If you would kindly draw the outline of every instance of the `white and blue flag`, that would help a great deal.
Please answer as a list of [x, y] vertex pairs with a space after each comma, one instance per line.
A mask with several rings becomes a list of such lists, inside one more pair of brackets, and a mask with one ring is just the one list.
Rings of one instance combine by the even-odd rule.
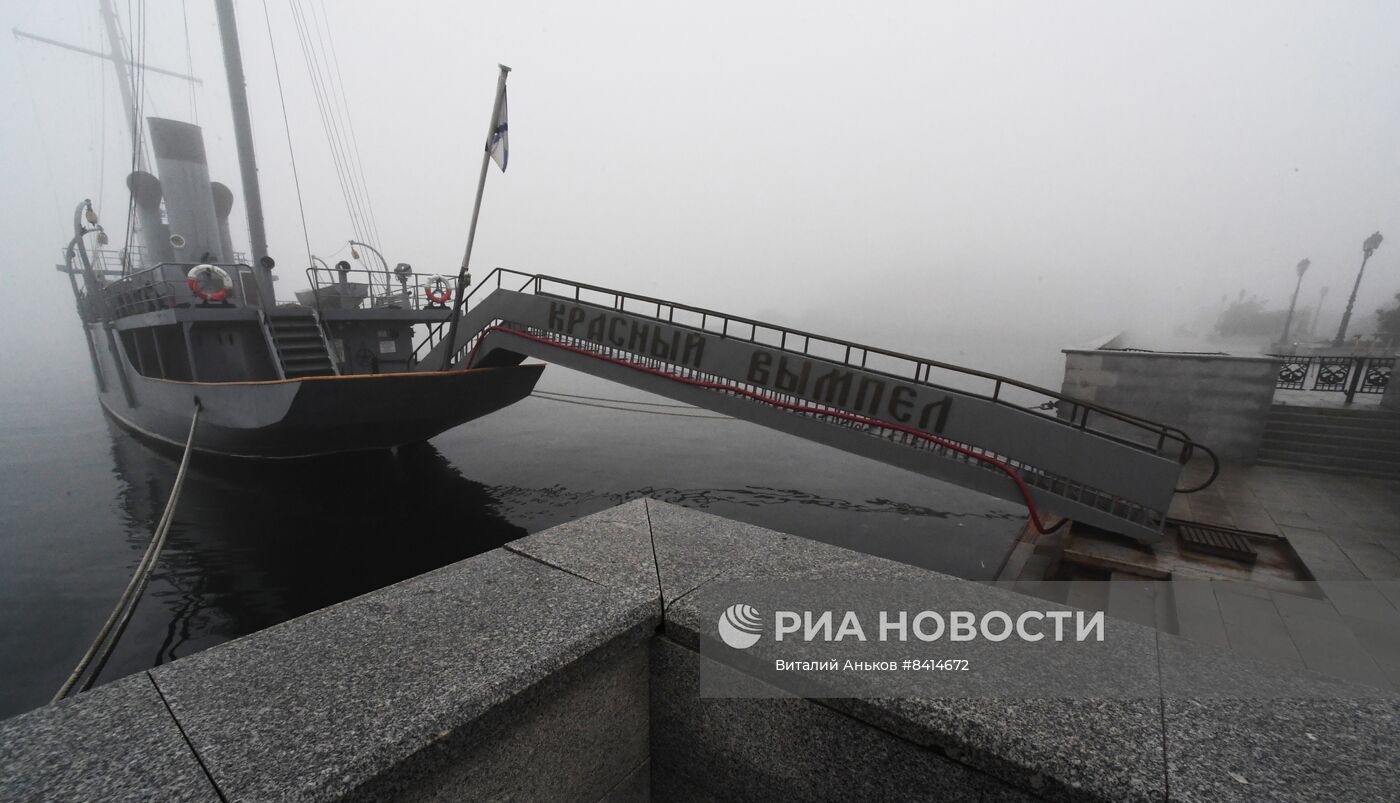
[[506, 89], [502, 84], [500, 97], [487, 146], [489, 155], [498, 165], [503, 172], [506, 168], [508, 161], [508, 133]]

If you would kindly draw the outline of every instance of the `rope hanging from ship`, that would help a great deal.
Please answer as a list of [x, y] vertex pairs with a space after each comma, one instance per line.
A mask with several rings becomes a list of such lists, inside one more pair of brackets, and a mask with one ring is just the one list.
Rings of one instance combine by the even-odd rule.
[[146, 550], [129, 583], [94, 640], [51, 701], [57, 702], [68, 696], [86, 673], [87, 677], [81, 688], [84, 692], [90, 689], [95, 683], [124, 632], [137, 605], [141, 599], [168, 535], [193, 451], [193, 442], [202, 411], [202, 404], [196, 396], [190, 425], [181, 460], [169, 497]]
[[477, 351], [487, 335], [495, 331], [501, 331], [546, 345], [684, 384], [739, 395], [789, 411], [820, 415], [859, 424], [884, 428], [900, 432], [939, 446], [985, 464], [1009, 477], [1014, 483], [1027, 509], [1030, 522], [1040, 535], [1054, 534], [1071, 520], [1063, 518], [1053, 526], [1046, 526], [1028, 487], [1017, 471], [1005, 462], [918, 429], [846, 412], [789, 402], [735, 386], [680, 376], [661, 370], [641, 365], [499, 325], [495, 325], [482, 330], [465, 363], [468, 368], [473, 364]]

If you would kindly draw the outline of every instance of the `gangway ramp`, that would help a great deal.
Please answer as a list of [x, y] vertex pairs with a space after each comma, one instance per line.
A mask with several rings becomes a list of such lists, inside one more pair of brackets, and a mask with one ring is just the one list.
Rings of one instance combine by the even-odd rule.
[[433, 330], [414, 354], [420, 370], [515, 364], [529, 356], [778, 430], [1005, 499], [1029, 504], [1033, 521], [1043, 529], [1041, 510], [1151, 543], [1161, 539], [1168, 509], [1185, 464], [1200, 447], [1181, 431], [1003, 377], [740, 317], [553, 277], [497, 269], [465, 299], [453, 337], [449, 320]]

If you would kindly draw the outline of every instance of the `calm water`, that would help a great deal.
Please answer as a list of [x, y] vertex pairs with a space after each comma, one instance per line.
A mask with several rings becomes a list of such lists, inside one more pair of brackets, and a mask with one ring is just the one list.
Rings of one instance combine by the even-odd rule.
[[[539, 390], [630, 402], [534, 397], [409, 450], [291, 465], [194, 460], [165, 551], [130, 626], [101, 678], [105, 681], [169, 661], [503, 544], [523, 535], [644, 495], [969, 577], [994, 574], [1025, 518], [1022, 508], [704, 411], [657, 406], [662, 400], [550, 366]], [[7, 383], [0, 453], [0, 718], [45, 704], [91, 641], [136, 566], [161, 513], [178, 465], [178, 455], [158, 452], [109, 423], [99, 411], [88, 375], [48, 376], [38, 372], [31, 381]]]

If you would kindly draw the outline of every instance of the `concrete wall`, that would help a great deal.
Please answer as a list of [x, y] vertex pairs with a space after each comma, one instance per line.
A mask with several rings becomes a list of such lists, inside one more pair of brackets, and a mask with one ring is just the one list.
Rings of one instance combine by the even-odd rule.
[[[1048, 697], [795, 697], [702, 653], [702, 643], [717, 644], [715, 599], [727, 605], [734, 581], [861, 580], [891, 583], [930, 579], [947, 593], [969, 593], [1000, 609], [1043, 602], [894, 562], [652, 501], [640, 500], [511, 543], [499, 549], [0, 723], [0, 800], [417, 800], [702, 801], [831, 800], [1253, 800], [1396, 799], [1393, 756], [1400, 753], [1400, 704], [1392, 700], [1179, 700], [1160, 697], [1165, 680], [1155, 631], [1110, 619], [1109, 634], [1138, 693], [1124, 699]], [[1186, 669], [1254, 679], [1258, 667], [1222, 666], [1194, 651], [1181, 657]], [[999, 691], [1006, 662], [972, 660]], [[783, 647], [765, 639], [750, 651], [761, 665]], [[703, 683], [719, 673], [726, 695], [707, 695]], [[1045, 665], [1039, 652], [1027, 678], [1038, 683]]]
[[1067, 350], [1063, 394], [1179, 428], [1217, 453], [1224, 460], [1249, 463], [1255, 459], [1273, 399], [1279, 364], [1273, 357], [1194, 355], [1164, 353]]

